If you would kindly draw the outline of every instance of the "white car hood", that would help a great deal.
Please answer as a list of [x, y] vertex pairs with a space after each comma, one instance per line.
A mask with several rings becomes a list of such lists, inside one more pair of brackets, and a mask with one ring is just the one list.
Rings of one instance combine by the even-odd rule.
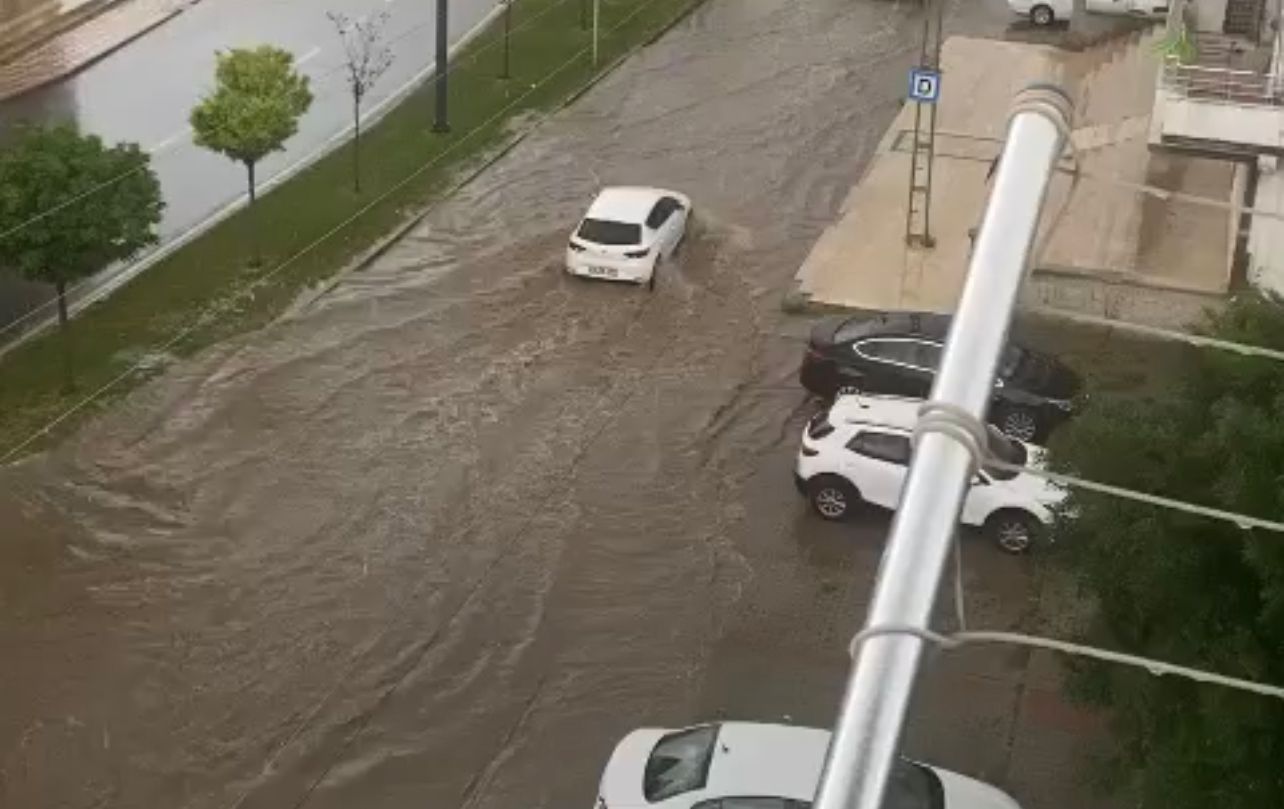
[[632, 809], [649, 805], [643, 793], [644, 769], [651, 752], [660, 739], [669, 731], [661, 729], [641, 729], [632, 732], [618, 743], [603, 773], [599, 788], [599, 795], [605, 802], [608, 809]]

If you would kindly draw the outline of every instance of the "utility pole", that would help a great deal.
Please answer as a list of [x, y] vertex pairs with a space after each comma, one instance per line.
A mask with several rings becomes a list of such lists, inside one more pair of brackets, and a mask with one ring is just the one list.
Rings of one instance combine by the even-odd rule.
[[[906, 244], [930, 248], [936, 243], [931, 233], [930, 215], [935, 148], [937, 101], [940, 92], [941, 72], [940, 56], [943, 36], [943, 16], [945, 0], [925, 0], [923, 12], [923, 30], [920, 51], [919, 65], [911, 74], [910, 98], [916, 102], [911, 150], [909, 189], [906, 217]], [[932, 92], [924, 92], [930, 86]]]
[[503, 54], [500, 78], [505, 79], [510, 78], [510, 46], [511, 28], [512, 0], [504, 0], [503, 25]]
[[1030, 262], [1042, 208], [1070, 129], [1072, 102], [1063, 89], [1037, 84], [1018, 94], [994, 182], [930, 398], [920, 418], [915, 450], [883, 557], [860, 643], [853, 643], [854, 661], [813, 809], [881, 809], [926, 642], [917, 632], [928, 630], [936, 594], [958, 529], [959, 512], [975, 471], [976, 455], [986, 451], [984, 422], [1014, 308]]
[[592, 63], [596, 68], [599, 58], [600, 0], [592, 0]]
[[433, 131], [439, 133], [450, 132], [448, 117], [448, 0], [437, 0], [436, 9], [436, 38], [435, 89], [435, 111]]

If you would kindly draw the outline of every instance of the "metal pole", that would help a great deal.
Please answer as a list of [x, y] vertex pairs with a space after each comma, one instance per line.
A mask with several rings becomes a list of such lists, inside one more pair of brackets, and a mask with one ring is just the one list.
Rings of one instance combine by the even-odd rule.
[[599, 56], [599, 30], [600, 8], [600, 0], [593, 0], [592, 13], [592, 64], [597, 67]]
[[502, 66], [500, 78], [506, 79], [510, 78], [510, 50], [511, 22], [512, 0], [504, 0], [503, 29], [503, 53]]
[[435, 75], [435, 111], [433, 131], [440, 133], [449, 132], [447, 96], [448, 96], [448, 0], [437, 0], [436, 9], [436, 52]]
[[[1040, 213], [1068, 132], [1071, 102], [1062, 90], [1044, 85], [1031, 87], [1020, 94], [1008, 131], [994, 186], [982, 223], [931, 398], [958, 407], [982, 422], [993, 394], [993, 381], [1038, 227]], [[966, 447], [952, 436], [930, 431], [917, 444], [881, 566], [865, 627], [927, 628], [971, 473], [972, 460]], [[872, 636], [858, 649], [813, 809], [881, 809], [925, 643], [919, 637], [903, 633]]]

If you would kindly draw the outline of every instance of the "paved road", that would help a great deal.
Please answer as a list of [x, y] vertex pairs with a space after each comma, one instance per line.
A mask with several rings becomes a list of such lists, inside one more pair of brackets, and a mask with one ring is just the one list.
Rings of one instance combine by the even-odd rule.
[[[432, 63], [435, 25], [434, 4], [425, 0], [330, 0], [320, 4], [306, 0], [200, 0], [171, 21], [69, 79], [1, 105], [0, 118], [7, 126], [21, 120], [75, 120], [83, 130], [93, 132], [110, 141], [134, 141], [153, 151], [167, 205], [160, 232], [165, 240], [187, 229], [245, 192], [243, 168], [193, 145], [186, 125], [190, 110], [211, 85], [216, 50], [270, 43], [291, 50], [312, 80], [315, 102], [286, 150], [266, 161], [260, 176], [265, 179], [316, 150], [350, 123], [350, 102], [343, 76], [341, 44], [325, 12], [334, 10], [356, 17], [385, 10], [391, 15], [386, 28], [397, 58], [370, 96], [366, 106], [373, 106]], [[452, 0], [451, 39], [468, 31], [494, 7], [494, 0]]]
[[[681, 724], [723, 715], [828, 724], [843, 683], [846, 640], [859, 624], [888, 520], [875, 513], [843, 527], [819, 522], [801, 504], [789, 479], [797, 432], [814, 406], [793, 384], [804, 323], [780, 315], [778, 298], [813, 239], [832, 217], [897, 108], [920, 28], [917, 5], [870, 0], [715, 0], [543, 128], [429, 218], [377, 264], [288, 320], [172, 369], [55, 452], [0, 473], [0, 740], [0, 805], [79, 807], [452, 807], [518, 809], [588, 806], [611, 743], [637, 724]], [[1055, 669], [1036, 656], [987, 652], [941, 660], [924, 683], [908, 752], [1003, 785], [1032, 809], [1090, 806], [1076, 785], [1077, 751], [1096, 728], [1058, 701]], [[599, 183], [644, 182], [681, 187], [696, 199], [698, 225], [676, 262], [663, 268], [656, 292], [568, 279], [557, 266], [567, 228]], [[971, 538], [965, 544], [968, 611], [978, 625], [1029, 626], [1041, 616], [1036, 568]], [[950, 25], [973, 34], [1003, 30], [1002, 6], [954, 5]]]

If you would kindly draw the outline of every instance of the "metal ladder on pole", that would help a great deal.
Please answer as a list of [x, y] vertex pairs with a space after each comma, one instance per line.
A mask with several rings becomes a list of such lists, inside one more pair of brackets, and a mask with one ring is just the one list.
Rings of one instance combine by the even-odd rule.
[[[930, 249], [935, 243], [931, 230], [930, 213], [932, 185], [932, 172], [935, 150], [937, 104], [916, 102], [911, 147], [911, 154], [906, 226], [906, 244]], [[943, 22], [943, 11], [946, 0], [924, 0], [923, 32], [919, 63], [921, 67], [930, 68], [939, 72]], [[924, 106], [928, 107], [925, 115]]]

